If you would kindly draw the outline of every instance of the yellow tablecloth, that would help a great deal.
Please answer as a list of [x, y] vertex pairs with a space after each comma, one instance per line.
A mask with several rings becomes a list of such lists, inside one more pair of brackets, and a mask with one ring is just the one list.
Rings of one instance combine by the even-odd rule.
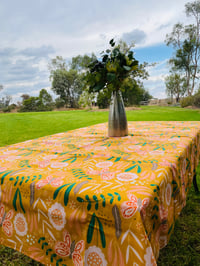
[[5, 147], [0, 149], [0, 243], [4, 245], [15, 249], [47, 265], [149, 265], [155, 265], [159, 254], [159, 250], [166, 245], [173, 230], [175, 220], [178, 216], [186, 201], [186, 196], [192, 181], [193, 175], [199, 159], [200, 137], [200, 122], [129, 122], [129, 136], [122, 138], [107, 138], [107, 124], [101, 124], [41, 138]]

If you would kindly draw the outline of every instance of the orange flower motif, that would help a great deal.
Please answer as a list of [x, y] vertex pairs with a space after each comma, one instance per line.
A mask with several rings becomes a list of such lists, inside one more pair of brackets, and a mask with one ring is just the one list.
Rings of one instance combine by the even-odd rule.
[[56, 242], [55, 249], [55, 253], [60, 256], [63, 257], [67, 257], [67, 256], [71, 257], [75, 266], [82, 266], [83, 264], [83, 260], [81, 254], [81, 253], [84, 249], [84, 241], [82, 240], [76, 243], [74, 242], [76, 241], [71, 242], [71, 238], [69, 233], [66, 231], [63, 232], [63, 237], [64, 241], [62, 242], [60, 241]]
[[4, 233], [9, 237], [11, 237], [13, 233], [13, 225], [10, 220], [13, 218], [14, 212], [13, 210], [10, 210], [6, 215], [5, 211], [5, 207], [1, 202], [0, 207], [0, 224], [2, 227]]
[[128, 194], [128, 199], [129, 197], [130, 201], [123, 202], [121, 206], [121, 212], [123, 217], [127, 219], [132, 217], [136, 212], [138, 210], [140, 213], [143, 220], [145, 219], [146, 213], [146, 208], [149, 204], [149, 200], [150, 199], [146, 198], [142, 200], [134, 195], [130, 194]]

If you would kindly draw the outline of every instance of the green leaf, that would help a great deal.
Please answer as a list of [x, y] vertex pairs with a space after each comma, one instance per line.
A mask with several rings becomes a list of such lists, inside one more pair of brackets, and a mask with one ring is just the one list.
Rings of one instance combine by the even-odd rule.
[[126, 71], [130, 71], [131, 69], [131, 67], [127, 66], [124, 65], [123, 67]]
[[5, 177], [12, 172], [12, 170], [10, 171], [4, 171], [0, 173], [0, 174], [4, 173], [4, 174], [1, 178], [1, 186], [3, 184], [4, 180]]
[[59, 266], [59, 263], [63, 261], [63, 259], [61, 258], [56, 261], [56, 266]]
[[107, 78], [109, 82], [113, 82], [116, 78], [116, 75], [113, 73], [107, 73]]
[[107, 195], [111, 197], [110, 204], [112, 204], [114, 199], [114, 197], [111, 193], [107, 193], [109, 194]]
[[104, 195], [101, 194], [100, 197], [104, 200], [102, 202], [102, 206], [105, 207], [106, 203], [106, 201]]
[[85, 197], [88, 202], [87, 210], [89, 211], [91, 208], [91, 203], [90, 199], [88, 195], [85, 196]]
[[101, 238], [102, 246], [104, 249], [106, 246], [106, 241], [104, 232], [102, 224], [99, 219], [100, 218], [96, 217], [99, 224], [99, 229]]
[[46, 255], [48, 255], [48, 253], [52, 251], [52, 249], [47, 249], [46, 251]]
[[77, 201], [82, 203], [83, 202], [85, 201], [80, 197], [77, 197]]
[[113, 193], [118, 196], [118, 201], [122, 200], [121, 199], [121, 197], [119, 193], [115, 192]]
[[60, 190], [64, 187], [70, 184], [65, 184], [56, 189], [54, 193], [53, 198], [55, 200]]
[[116, 46], [115, 45], [114, 39], [111, 39], [110, 42], [109, 42], [112, 47]]
[[45, 241], [42, 245], [42, 249], [44, 249], [44, 246], [48, 246], [48, 243], [46, 242]]
[[87, 237], [87, 243], [91, 243], [93, 235], [95, 222], [95, 218], [96, 216], [94, 212], [93, 214], [88, 228]]
[[93, 198], [96, 202], [95, 207], [96, 211], [98, 208], [98, 200], [96, 196], [94, 195], [93, 194]]
[[100, 83], [99, 83], [93, 87], [93, 91], [95, 92], [99, 92], [104, 86], [104, 84]]
[[53, 262], [53, 259], [58, 256], [56, 254], [52, 254], [51, 257], [51, 262]]
[[45, 237], [41, 237], [38, 241], [39, 244], [40, 242], [45, 240]]
[[66, 207], [68, 203], [69, 194], [72, 189], [76, 183], [74, 183], [68, 187], [65, 192], [64, 197], [64, 203]]

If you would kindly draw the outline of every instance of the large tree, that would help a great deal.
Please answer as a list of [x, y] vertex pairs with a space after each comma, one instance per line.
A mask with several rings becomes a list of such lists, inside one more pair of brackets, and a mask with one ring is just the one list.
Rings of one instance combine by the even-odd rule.
[[52, 90], [59, 96], [60, 100], [64, 101], [66, 106], [71, 108], [78, 107], [78, 102], [84, 86], [84, 79], [83, 77], [89, 63], [96, 58], [94, 54], [90, 55], [92, 56], [86, 55], [82, 55], [84, 56], [79, 55], [72, 58], [72, 60], [67, 63], [61, 56], [57, 56], [56, 58], [52, 59], [50, 65], [49, 63], [50, 79], [52, 82]]
[[166, 36], [166, 41], [167, 45], [171, 45], [175, 50], [174, 56], [170, 59], [170, 63], [173, 71], [177, 72], [178, 71], [184, 73], [186, 81], [187, 93], [188, 95], [192, 95], [194, 91], [195, 86], [195, 82], [198, 78], [198, 74], [200, 69], [199, 65], [200, 61], [200, 1], [193, 1], [195, 2], [190, 2], [185, 5], [185, 11], [187, 16], [194, 18], [195, 24], [185, 25], [179, 23], [175, 24], [171, 33]]
[[60, 98], [64, 100], [67, 107], [73, 108], [77, 107], [78, 103], [78, 100], [82, 90], [82, 87], [81, 78], [77, 71], [77, 70], [72, 69], [68, 70], [64, 69], [57, 69], [53, 74], [52, 89], [56, 94], [60, 96]]

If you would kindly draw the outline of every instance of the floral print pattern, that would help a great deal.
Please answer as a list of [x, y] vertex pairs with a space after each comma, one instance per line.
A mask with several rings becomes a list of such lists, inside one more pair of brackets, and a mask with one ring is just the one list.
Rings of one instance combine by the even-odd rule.
[[199, 162], [200, 140], [200, 122], [162, 122], [129, 122], [129, 136], [122, 138], [107, 138], [107, 124], [101, 124], [31, 140], [0, 148], [0, 243], [23, 253], [46, 265], [62, 266], [67, 265], [102, 265], [156, 265], [156, 261], [159, 255], [159, 250], [167, 244], [173, 231], [175, 221], [185, 205], [187, 193], [192, 181], [194, 171]]

